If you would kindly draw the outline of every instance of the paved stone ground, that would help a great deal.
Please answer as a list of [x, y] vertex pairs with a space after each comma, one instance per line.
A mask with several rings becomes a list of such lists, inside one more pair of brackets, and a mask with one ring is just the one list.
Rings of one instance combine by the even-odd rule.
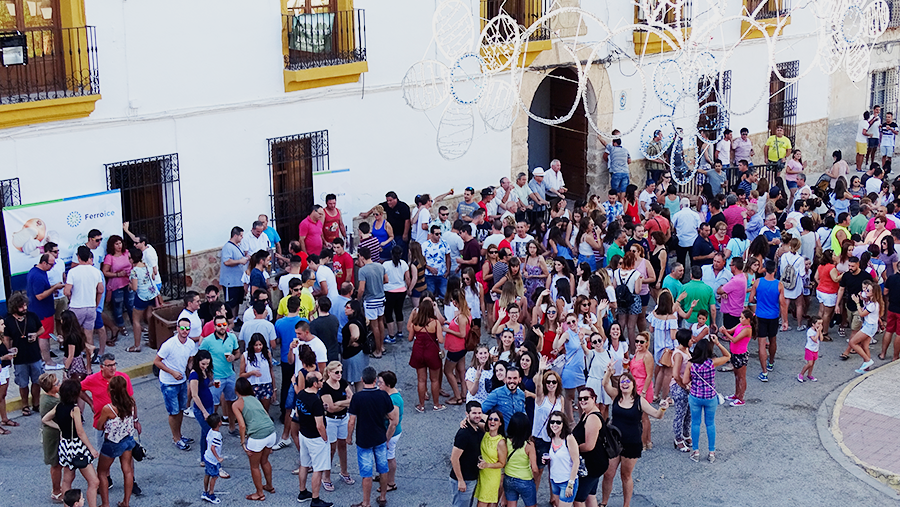
[[841, 441], [854, 456], [865, 464], [865, 468], [889, 481], [893, 481], [895, 487], [900, 486], [900, 441], [897, 434], [897, 429], [900, 425], [900, 407], [897, 403], [897, 387], [900, 382], [900, 365], [891, 365], [869, 375], [856, 385], [852, 386], [838, 409], [839, 424]]
[[[850, 501], [863, 505], [894, 505], [895, 499], [853, 473], [855, 467], [846, 456], [826, 450], [817, 428], [831, 415], [836, 391], [855, 378], [856, 359], [845, 363], [837, 359], [846, 342], [824, 343], [815, 373], [820, 382], [799, 384], [795, 377], [803, 363], [804, 334], [792, 331], [780, 335], [776, 367], [766, 385], [755, 380], [759, 362], [752, 356], [746, 406], [740, 408], [720, 407], [717, 419], [719, 461], [694, 463], [672, 448], [671, 416], [652, 423], [655, 448], [645, 454], [636, 467], [634, 506], [668, 506], [743, 505], [806, 506], [836, 505]], [[414, 371], [407, 364], [411, 344], [406, 342], [392, 346], [386, 358], [372, 362], [377, 369], [397, 371], [406, 406], [399, 449], [398, 491], [388, 494], [390, 506], [442, 506], [447, 504], [449, 457], [454, 432], [463, 416], [463, 408], [454, 406], [443, 412], [419, 414], [412, 409], [416, 399]], [[203, 470], [197, 463], [198, 451], [182, 452], [172, 446], [157, 381], [152, 376], [134, 380], [145, 433], [143, 441], [154, 458], [136, 465], [136, 476], [146, 495], [132, 499], [132, 506], [200, 506]], [[13, 435], [0, 437], [0, 505], [42, 505], [49, 494], [49, 469], [42, 464], [37, 416], [25, 417], [12, 413], [23, 426], [12, 429]], [[249, 505], [244, 496], [252, 491], [246, 456], [240, 451], [238, 438], [225, 435], [225, 465], [234, 478], [217, 482], [224, 505]], [[273, 454], [274, 483], [278, 493], [267, 496], [269, 505], [296, 505], [297, 478], [289, 473], [297, 464], [297, 452], [289, 448]], [[335, 493], [323, 493], [323, 498], [343, 507], [361, 500], [361, 487], [337, 484]], [[733, 374], [719, 372], [716, 383], [725, 395], [733, 391]], [[112, 502], [121, 500], [121, 472], [113, 470]], [[186, 435], [199, 438], [197, 422], [186, 418], [183, 426]], [[621, 487], [617, 479], [609, 506], [622, 506]], [[358, 479], [354, 447], [349, 448], [351, 475]], [[539, 491], [539, 505], [548, 505], [546, 482]], [[896, 388], [876, 389], [879, 396], [895, 396]], [[706, 449], [705, 432], [700, 447]], [[80, 477], [74, 485], [84, 487]]]

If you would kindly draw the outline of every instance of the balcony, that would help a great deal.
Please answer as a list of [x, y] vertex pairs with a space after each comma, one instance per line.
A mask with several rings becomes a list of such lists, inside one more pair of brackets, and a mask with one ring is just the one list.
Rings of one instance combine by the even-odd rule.
[[24, 30], [0, 32], [0, 42], [6, 49], [17, 46], [22, 48], [23, 63], [14, 63], [10, 60], [0, 67], [0, 128], [6, 128], [44, 122], [87, 117], [93, 112], [96, 101], [100, 99], [99, 74], [95, 28], [91, 26], [68, 28], [28, 28]]
[[[635, 55], [649, 55], [675, 51], [679, 49], [677, 43], [686, 40], [691, 36], [692, 4], [691, 0], [685, 0], [682, 6], [680, 16], [673, 8], [661, 9], [657, 12], [645, 13], [639, 7], [635, 5], [635, 23], [649, 25], [648, 15], [656, 16], [659, 21], [653, 23], [657, 28], [664, 24], [666, 34], [676, 45], [674, 46], [655, 33], [648, 30], [637, 29], [633, 31], [633, 40]], [[661, 5], [664, 2], [657, 2]]]
[[361, 74], [368, 71], [366, 56], [365, 12], [361, 9], [323, 13], [283, 14], [284, 52], [284, 75], [285, 91], [289, 92], [306, 89], [357, 82]]
[[[755, 20], [761, 25], [769, 37], [775, 36], [780, 22], [785, 26], [790, 25], [791, 0], [744, 0], [744, 6], [746, 11], [741, 14], [748, 16], [752, 15], [757, 8], [759, 9], [755, 16]], [[742, 21], [741, 28], [741, 36], [745, 39], [755, 39], [764, 37], [762, 30], [746, 21]]]
[[[553, 0], [480, 0], [480, 9], [481, 27], [483, 31], [489, 20], [499, 15], [501, 9], [517, 22], [522, 32], [530, 28], [533, 24], [550, 11]], [[545, 21], [530, 34], [522, 49], [522, 53], [516, 65], [529, 67], [542, 51], [552, 49], [550, 21]], [[513, 44], [498, 44], [482, 48], [482, 56], [495, 60], [501, 65], [505, 64], [508, 57], [513, 51]], [[489, 37], [504, 40], [508, 40], [510, 33], [488, 33]], [[567, 36], [562, 30], [558, 29], [557, 34]]]

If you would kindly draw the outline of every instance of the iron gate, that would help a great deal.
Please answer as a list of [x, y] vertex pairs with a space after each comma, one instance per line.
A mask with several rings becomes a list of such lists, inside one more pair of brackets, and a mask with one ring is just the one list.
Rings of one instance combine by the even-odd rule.
[[106, 165], [108, 189], [120, 189], [122, 196], [123, 221], [130, 221], [130, 230], [134, 235], [142, 234], [146, 236], [159, 255], [159, 269], [162, 280], [162, 295], [171, 299], [182, 298], [186, 290], [185, 263], [179, 170], [177, 153], [162, 156], [131, 160]]

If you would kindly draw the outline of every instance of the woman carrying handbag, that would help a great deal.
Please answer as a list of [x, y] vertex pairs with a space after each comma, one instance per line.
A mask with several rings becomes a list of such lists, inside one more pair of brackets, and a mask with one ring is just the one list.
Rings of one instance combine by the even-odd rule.
[[93, 459], [99, 456], [99, 452], [91, 443], [85, 431], [82, 421], [82, 414], [77, 404], [81, 391], [81, 385], [77, 380], [67, 379], [61, 385], [59, 391], [60, 400], [59, 404], [42, 418], [43, 423], [60, 431], [59, 456], [59, 462], [63, 469], [62, 492], [71, 489], [76, 470], [79, 470], [87, 482], [87, 488], [84, 496], [89, 507], [96, 507], [99, 482], [97, 473], [92, 464]]

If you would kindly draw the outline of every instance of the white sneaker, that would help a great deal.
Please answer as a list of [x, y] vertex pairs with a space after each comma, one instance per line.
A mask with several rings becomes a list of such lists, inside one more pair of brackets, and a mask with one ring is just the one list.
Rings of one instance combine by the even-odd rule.
[[195, 418], [194, 414], [192, 409], [185, 409], [183, 412], [184, 417]]
[[62, 364], [58, 363], [54, 363], [49, 365], [47, 364], [44, 365], [44, 370], [50, 371], [63, 369], [66, 367]]

